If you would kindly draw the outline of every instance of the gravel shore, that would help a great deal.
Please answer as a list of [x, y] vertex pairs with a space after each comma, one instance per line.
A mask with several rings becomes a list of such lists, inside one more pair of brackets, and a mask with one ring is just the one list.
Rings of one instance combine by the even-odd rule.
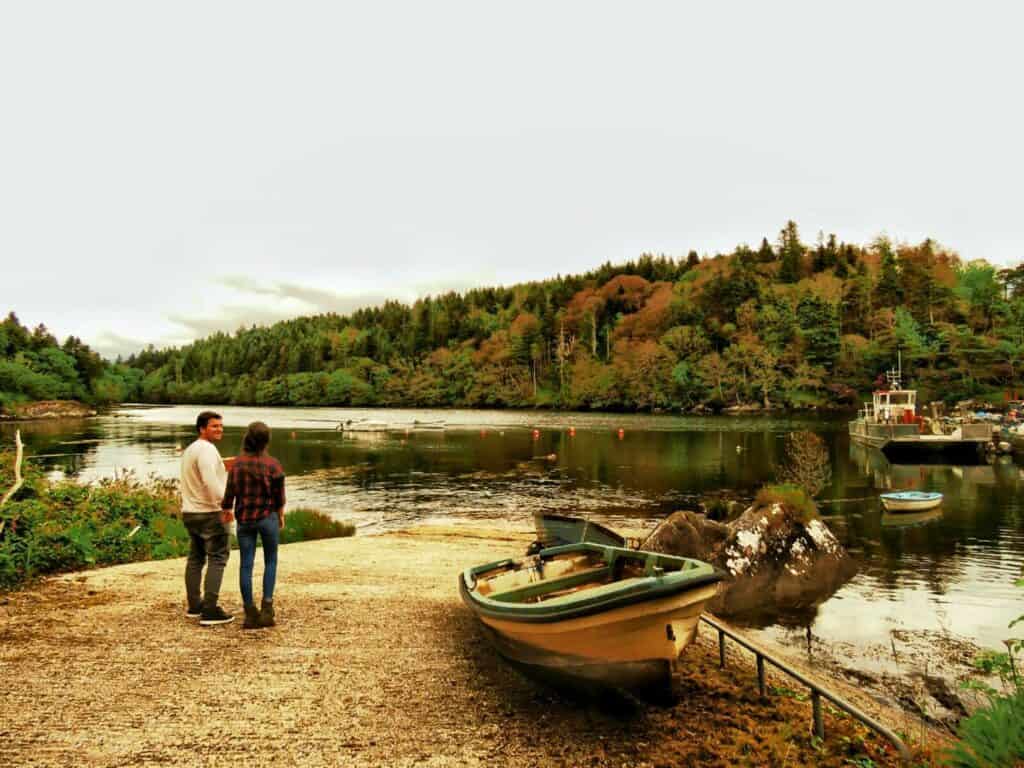
[[[202, 629], [183, 615], [183, 560], [141, 563], [59, 577], [0, 598], [0, 766], [110, 766], [264, 764], [315, 766], [628, 766], [837, 765], [861, 755], [876, 765], [898, 764], [887, 744], [850, 720], [826, 711], [826, 742], [810, 738], [810, 704], [780, 677], [774, 695], [760, 699], [750, 657], [735, 653], [725, 670], [718, 670], [716, 639], [706, 628], [685, 654], [677, 704], [670, 707], [641, 706], [629, 701], [590, 703], [570, 700], [518, 674], [499, 660], [458, 598], [455, 578], [464, 567], [522, 552], [531, 537], [526, 532], [425, 527], [413, 532], [293, 544], [282, 548], [276, 602], [279, 627], [243, 632], [240, 617], [230, 625]], [[237, 554], [232, 553], [221, 603], [238, 614]]]

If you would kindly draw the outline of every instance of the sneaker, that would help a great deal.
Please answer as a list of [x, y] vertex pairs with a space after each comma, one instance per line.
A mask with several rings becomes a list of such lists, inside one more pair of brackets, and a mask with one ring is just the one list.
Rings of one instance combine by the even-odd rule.
[[260, 612], [255, 605], [246, 605], [244, 607], [245, 617], [243, 625], [243, 629], [255, 629], [260, 628]]
[[200, 618], [202, 612], [200, 607], [188, 607], [185, 614], [187, 618], [194, 619]]
[[226, 612], [219, 606], [216, 605], [211, 608], [205, 608], [202, 612], [199, 622], [200, 626], [209, 626], [228, 623], [234, 621], [234, 616]]
[[259, 623], [261, 627], [271, 627], [275, 626], [275, 619], [273, 603], [271, 601], [263, 600], [261, 606], [259, 618]]

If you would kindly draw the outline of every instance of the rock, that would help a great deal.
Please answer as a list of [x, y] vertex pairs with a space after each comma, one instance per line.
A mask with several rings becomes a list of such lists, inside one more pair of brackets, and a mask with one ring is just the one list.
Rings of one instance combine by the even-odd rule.
[[705, 560], [728, 572], [730, 578], [709, 605], [710, 611], [725, 616], [770, 614], [782, 609], [797, 609], [813, 607], [829, 597], [856, 572], [856, 564], [825, 524], [817, 518], [805, 523], [782, 501], [766, 505], [752, 505], [735, 521], [725, 524], [714, 522], [692, 512], [674, 512], [659, 528], [644, 547], [650, 550]]
[[708, 519], [703, 515], [690, 511], [680, 511], [672, 514], [660, 525], [643, 547], [648, 550], [704, 560], [709, 560], [714, 549], [724, 542], [729, 533], [729, 526]]
[[10, 411], [0, 412], [0, 420], [27, 420], [65, 418], [82, 418], [96, 415], [96, 411], [90, 407], [77, 401], [65, 400], [49, 400], [13, 405]]

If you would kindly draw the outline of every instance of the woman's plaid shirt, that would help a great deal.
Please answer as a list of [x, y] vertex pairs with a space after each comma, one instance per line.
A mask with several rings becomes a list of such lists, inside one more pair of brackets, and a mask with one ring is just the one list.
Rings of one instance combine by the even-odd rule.
[[241, 523], [256, 521], [271, 515], [284, 508], [285, 502], [284, 482], [285, 478], [282, 466], [275, 458], [265, 455], [256, 456], [242, 453], [235, 461], [228, 474], [226, 489], [221, 508], [228, 511], [233, 510], [237, 521]]

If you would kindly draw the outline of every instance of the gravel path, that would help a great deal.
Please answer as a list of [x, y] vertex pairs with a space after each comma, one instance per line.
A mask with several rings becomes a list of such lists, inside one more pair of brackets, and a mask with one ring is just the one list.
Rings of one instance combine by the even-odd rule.
[[[707, 631], [685, 653], [688, 664], [679, 682], [680, 702], [671, 708], [642, 707], [625, 702], [597, 705], [568, 700], [504, 666], [487, 643], [457, 596], [456, 577], [465, 566], [522, 552], [529, 537], [509, 531], [480, 535], [429, 527], [415, 533], [290, 544], [281, 550], [277, 602], [278, 628], [242, 632], [240, 615], [231, 625], [203, 629], [183, 615], [183, 560], [133, 564], [52, 579], [30, 589], [0, 597], [0, 766], [111, 766], [265, 764], [315, 766], [498, 766], [841, 765], [846, 758], [863, 753], [877, 765], [896, 764], [885, 745], [848, 721], [829, 715], [827, 745], [817, 744], [808, 734], [809, 705], [790, 694], [759, 699], [749, 659], [735, 659], [725, 672], [717, 669], [717, 647]], [[232, 553], [221, 604], [238, 614], [237, 553]]]

